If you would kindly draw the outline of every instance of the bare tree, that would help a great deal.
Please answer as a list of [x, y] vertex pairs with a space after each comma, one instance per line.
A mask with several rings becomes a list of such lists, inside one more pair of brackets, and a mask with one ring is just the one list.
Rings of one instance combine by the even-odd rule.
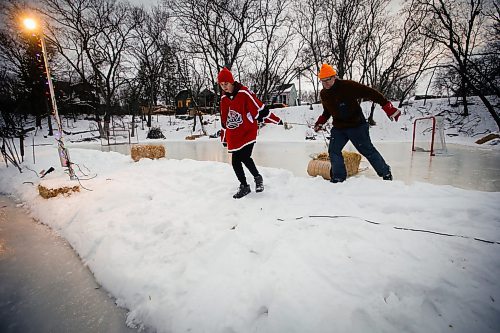
[[320, 14], [320, 10], [323, 0], [312, 0], [306, 1], [298, 0], [294, 0], [295, 13], [294, 18], [295, 25], [294, 28], [302, 40], [304, 44], [303, 50], [300, 54], [300, 62], [298, 69], [299, 75], [304, 75], [312, 85], [315, 96], [314, 100], [317, 100], [319, 93], [319, 82], [317, 77], [321, 64], [328, 57], [323, 53], [325, 52], [323, 31], [325, 23]]
[[[476, 51], [480, 50], [485, 43], [484, 34], [485, 22], [487, 18], [485, 14], [486, 10], [485, 6], [491, 3], [486, 0], [419, 0], [422, 11], [432, 14], [430, 20], [424, 24], [424, 34], [444, 47], [449, 52], [452, 62], [450, 65], [460, 74], [462, 81], [462, 91], [466, 91], [468, 87], [480, 98], [500, 128], [500, 118], [495, 108], [486, 97], [481, 89], [473, 78], [474, 68], [472, 64], [473, 57]], [[467, 104], [464, 93], [464, 112], [467, 116]]]
[[218, 71], [224, 66], [230, 69], [234, 66], [241, 54], [243, 48], [259, 30], [260, 18], [258, 14], [258, 0], [164, 0], [172, 12], [183, 32], [184, 51], [202, 60], [210, 71], [210, 77], [213, 83]]
[[[420, 31], [425, 15], [415, 10], [416, 4], [414, 0], [408, 1], [395, 17], [385, 12], [388, 1], [369, 0], [365, 12], [366, 27], [362, 30], [366, 33], [362, 39], [364, 45], [361, 51], [361, 60], [360, 67], [363, 79], [371, 86], [377, 89], [390, 98], [400, 100], [400, 106], [409, 93], [414, 90], [420, 77], [435, 59], [436, 55], [436, 43], [420, 34]], [[368, 120], [374, 126], [373, 114], [375, 106], [373, 103]], [[388, 26], [387, 22], [392, 22]]]
[[461, 79], [461, 75], [456, 71], [454, 67], [448, 66], [444, 66], [437, 69], [436, 73], [435, 78], [432, 83], [432, 88], [440, 94], [447, 95], [449, 99], [451, 96], [456, 96], [460, 96]]
[[486, 41], [485, 45], [477, 52], [475, 52], [471, 58], [472, 74], [472, 78], [476, 85], [481, 87], [485, 94], [493, 94], [500, 98], [500, 2], [496, 1], [491, 2], [486, 2], [484, 13], [486, 17], [487, 23], [484, 30], [484, 38]]
[[[20, 18], [31, 7], [22, 1], [8, 1], [1, 4], [2, 16], [3, 23], [0, 29], [0, 65], [4, 74], [5, 81], [2, 82], [7, 90], [15, 89], [17, 92], [16, 101], [9, 98], [17, 108], [21, 108], [25, 111], [34, 115], [36, 120], [36, 127], [41, 128], [43, 116], [47, 116], [49, 131], [48, 135], [53, 135], [50, 117], [51, 115], [46, 94], [46, 80], [43, 55], [41, 50], [40, 31], [29, 31], [23, 30], [24, 27], [20, 26]], [[47, 50], [49, 62], [54, 54], [54, 49], [49, 46]], [[2, 112], [11, 112], [15, 110], [5, 110], [6, 105], [1, 105]]]
[[56, 46], [58, 51], [80, 76], [82, 82], [94, 85], [97, 89], [101, 102], [105, 107], [105, 127], [109, 121], [108, 111], [115, 101], [116, 94], [119, 88], [125, 81], [125, 74], [128, 69], [125, 57], [125, 52], [130, 46], [133, 31], [139, 21], [134, 17], [137, 13], [130, 5], [112, 0], [42, 0], [42, 11], [50, 23], [48, 26], [51, 42]]
[[360, 41], [361, 46], [359, 55], [358, 66], [360, 81], [362, 83], [370, 84], [368, 76], [373, 72], [370, 70], [373, 66], [377, 66], [376, 60], [380, 57], [384, 49], [388, 48], [391, 25], [387, 24], [388, 18], [386, 12], [387, 4], [388, 6], [390, 0], [368, 0], [362, 14], [362, 30]]
[[136, 131], [135, 121], [136, 122], [135, 116], [139, 113], [141, 104], [141, 97], [143, 94], [144, 88], [140, 81], [136, 78], [131, 79], [127, 79], [125, 84], [121, 87], [120, 92], [122, 96], [120, 98], [124, 105], [127, 109], [128, 114], [132, 116], [131, 136], [135, 138]]
[[336, 66], [337, 70], [337, 75], [341, 78], [347, 77], [352, 78], [353, 76], [354, 64], [357, 59], [362, 44], [360, 43], [363, 23], [363, 9], [365, 5], [364, 0], [328, 0], [323, 2], [323, 19], [326, 23], [325, 30], [327, 44], [328, 56]]
[[252, 65], [249, 69], [252, 71], [247, 75], [255, 86], [254, 92], [265, 101], [271, 100], [271, 94], [278, 87], [291, 82], [296, 75], [297, 60], [299, 56], [302, 42], [294, 38], [297, 36], [292, 28], [292, 19], [288, 14], [291, 4], [291, 0], [272, 0], [274, 1], [263, 0], [260, 4], [259, 11], [262, 21], [259, 34], [260, 40], [256, 42], [249, 52], [249, 58]]
[[394, 84], [395, 87], [393, 96], [399, 100], [398, 108], [402, 106], [405, 99], [409, 96], [411, 92], [414, 92], [423, 74], [430, 70], [434, 70], [440, 67], [439, 62], [441, 53], [439, 51], [435, 42], [434, 41], [424, 37], [424, 38], [417, 40], [410, 52], [410, 58], [406, 72]]
[[138, 23], [133, 33], [135, 41], [131, 49], [132, 55], [137, 61], [137, 70], [140, 82], [143, 84], [148, 102], [148, 113], [147, 126], [151, 128], [152, 114], [152, 106], [158, 104], [158, 100], [161, 94], [162, 81], [171, 78], [167, 74], [171, 69], [171, 65], [175, 62], [174, 55], [174, 48], [171, 41], [171, 32], [169, 28], [170, 22], [170, 17], [168, 13], [160, 7], [154, 7], [148, 12], [139, 8], [136, 16]]

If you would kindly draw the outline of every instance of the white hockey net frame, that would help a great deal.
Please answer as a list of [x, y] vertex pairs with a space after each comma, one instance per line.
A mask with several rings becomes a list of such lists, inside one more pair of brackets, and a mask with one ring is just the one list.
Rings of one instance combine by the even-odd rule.
[[[434, 156], [437, 154], [446, 154], [447, 150], [444, 131], [444, 117], [440, 116], [430, 116], [426, 117], [418, 118], [414, 120], [413, 128], [412, 151], [417, 151], [416, 142], [422, 141], [428, 145], [429, 136], [426, 136], [425, 133], [430, 131], [430, 146], [428, 150], [423, 149], [423, 151], [430, 151], [430, 155]], [[424, 124], [424, 130], [421, 135], [417, 138], [417, 133], [421, 132], [417, 130], [417, 124]], [[438, 146], [436, 149], [436, 142]], [[428, 123], [432, 123], [429, 125]]]

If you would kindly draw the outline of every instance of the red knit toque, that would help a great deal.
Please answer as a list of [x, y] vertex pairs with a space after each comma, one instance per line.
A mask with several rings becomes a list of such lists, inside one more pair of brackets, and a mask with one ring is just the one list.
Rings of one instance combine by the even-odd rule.
[[234, 79], [232, 74], [225, 66], [219, 73], [217, 78], [218, 82], [219, 83], [223, 82], [234, 83]]

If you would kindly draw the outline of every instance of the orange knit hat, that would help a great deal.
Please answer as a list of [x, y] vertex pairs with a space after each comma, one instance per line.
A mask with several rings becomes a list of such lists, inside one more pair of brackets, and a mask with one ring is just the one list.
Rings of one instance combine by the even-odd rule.
[[232, 74], [225, 66], [219, 73], [217, 77], [218, 83], [224, 82], [233, 83], [234, 83], [234, 79]]
[[327, 64], [323, 63], [321, 68], [318, 74], [319, 79], [322, 79], [334, 76], [337, 74], [336, 70], [331, 66]]

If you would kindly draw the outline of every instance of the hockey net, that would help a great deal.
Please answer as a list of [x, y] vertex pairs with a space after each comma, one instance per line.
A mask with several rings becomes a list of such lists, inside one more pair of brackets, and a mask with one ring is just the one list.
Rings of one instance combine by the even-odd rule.
[[431, 116], [414, 119], [413, 134], [412, 151], [417, 151], [430, 152], [431, 157], [437, 154], [446, 154], [447, 150], [444, 131], [444, 117], [440, 116]]

